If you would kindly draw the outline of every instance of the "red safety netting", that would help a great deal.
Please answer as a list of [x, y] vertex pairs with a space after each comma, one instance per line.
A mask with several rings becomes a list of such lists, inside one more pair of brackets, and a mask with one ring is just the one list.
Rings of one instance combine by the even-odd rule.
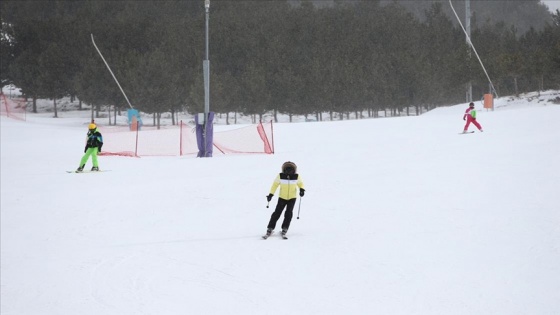
[[[161, 156], [194, 155], [198, 153], [196, 134], [193, 127], [182, 122], [177, 126], [168, 126], [158, 129], [151, 127], [142, 126], [139, 131], [132, 131], [125, 127], [98, 126], [103, 135], [104, 143], [101, 155], [136, 156]], [[225, 154], [274, 154], [272, 121], [265, 124], [261, 123], [228, 130], [218, 131], [214, 130], [213, 141], [215, 153], [219, 152]]]
[[24, 99], [18, 98], [7, 98], [4, 93], [0, 93], [0, 115], [5, 116], [16, 119], [26, 121], [26, 103]]

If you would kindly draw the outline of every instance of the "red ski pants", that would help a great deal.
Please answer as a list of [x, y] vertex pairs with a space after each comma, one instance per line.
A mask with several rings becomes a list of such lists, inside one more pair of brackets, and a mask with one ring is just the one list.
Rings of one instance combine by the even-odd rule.
[[467, 120], [466, 124], [464, 128], [464, 131], [467, 131], [469, 126], [471, 123], [473, 124], [480, 130], [482, 129], [481, 125], [477, 122], [475, 118], [472, 118], [472, 116], [467, 116]]

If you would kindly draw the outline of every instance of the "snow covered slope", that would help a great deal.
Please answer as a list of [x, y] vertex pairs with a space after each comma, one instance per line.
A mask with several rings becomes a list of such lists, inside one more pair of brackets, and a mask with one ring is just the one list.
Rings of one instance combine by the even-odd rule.
[[[464, 104], [437, 109], [418, 117], [314, 123], [280, 123], [275, 125], [276, 155], [218, 156], [213, 158], [175, 157], [128, 158], [124, 157], [100, 157], [100, 168], [112, 171], [95, 174], [68, 174], [64, 171], [75, 169], [81, 157], [89, 112], [78, 113], [83, 119], [56, 119], [29, 114], [27, 123], [1, 117], [1, 315], [116, 314], [455, 314], [560, 314], [560, 119], [560, 106], [545, 100], [560, 96], [560, 91], [549, 91], [538, 97], [532, 94], [518, 99], [497, 99], [495, 111], [484, 111], [478, 103], [478, 119], [485, 131], [462, 136]], [[288, 240], [273, 236], [264, 242], [261, 238], [277, 198], [266, 209], [266, 195], [283, 161], [295, 161], [306, 186], [306, 196], [298, 201]]]

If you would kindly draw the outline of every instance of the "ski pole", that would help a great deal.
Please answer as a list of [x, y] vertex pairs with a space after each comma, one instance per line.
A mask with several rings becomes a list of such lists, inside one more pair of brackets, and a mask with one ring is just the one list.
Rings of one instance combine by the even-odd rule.
[[299, 220], [300, 211], [301, 207], [301, 199], [303, 198], [300, 197], [298, 209], [298, 214], [297, 219]]
[[267, 204], [266, 208], [269, 208], [269, 205], [270, 201], [268, 201]]

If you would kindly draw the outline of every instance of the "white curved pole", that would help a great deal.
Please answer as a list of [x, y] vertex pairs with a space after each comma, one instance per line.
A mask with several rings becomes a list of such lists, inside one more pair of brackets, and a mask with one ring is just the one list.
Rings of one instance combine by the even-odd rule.
[[96, 44], [94, 40], [93, 34], [91, 34], [91, 38], [94, 46], [104, 62], [107, 68], [113, 77], [118, 86], [125, 98], [127, 102], [131, 109], [133, 109], [133, 107], [129, 101], [126, 95], [112, 71], [102, 54]]
[[449, 0], [450, 5], [458, 21], [468, 40], [468, 42], [472, 48], [480, 63], [485, 74], [486, 75], [489, 82], [494, 93], [495, 93], [496, 97], [498, 97], [497, 91], [496, 90], [479, 56], [469, 36], [459, 18], [452, 4], [451, 0]]

